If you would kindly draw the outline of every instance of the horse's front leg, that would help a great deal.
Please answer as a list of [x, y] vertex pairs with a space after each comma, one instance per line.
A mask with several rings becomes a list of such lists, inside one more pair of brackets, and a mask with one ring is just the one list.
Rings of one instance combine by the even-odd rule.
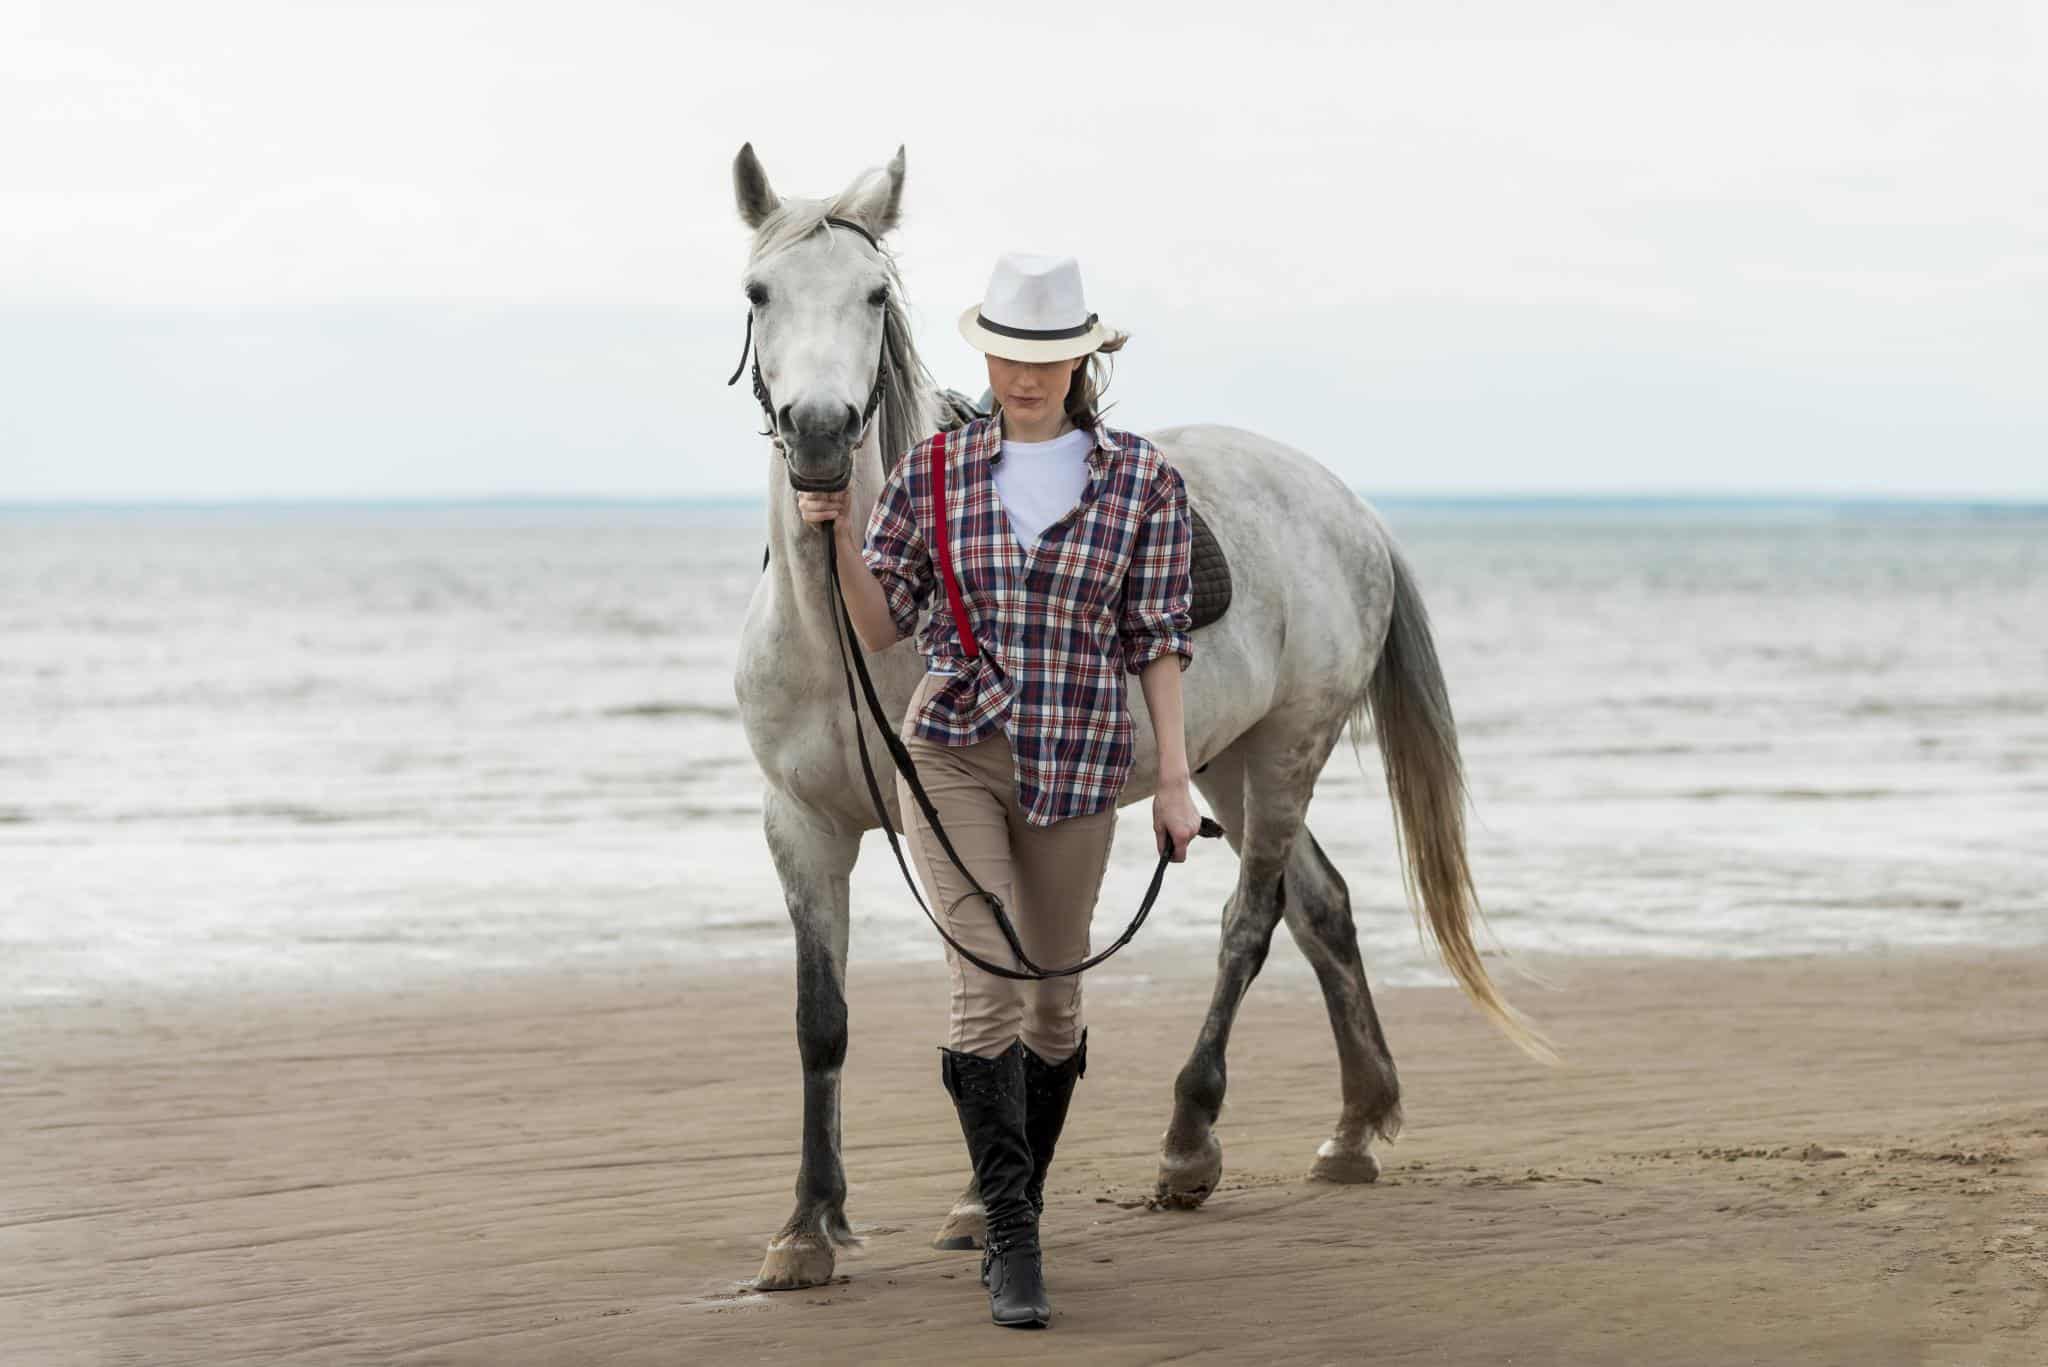
[[977, 1179], [970, 1175], [966, 1187], [953, 1205], [932, 1241], [932, 1248], [943, 1250], [968, 1250], [983, 1248], [986, 1236], [985, 1207], [979, 1192]]
[[849, 875], [860, 850], [859, 835], [835, 833], [783, 793], [770, 788], [764, 807], [764, 825], [795, 933], [798, 1047], [803, 1069], [804, 1111], [800, 1166], [795, 1185], [796, 1204], [788, 1221], [770, 1242], [755, 1286], [765, 1290], [793, 1289], [828, 1283], [835, 1268], [835, 1245], [857, 1244], [845, 1216], [846, 1182], [840, 1154], [840, 1077], [848, 1042], [848, 1021], [844, 990], [848, 943]]

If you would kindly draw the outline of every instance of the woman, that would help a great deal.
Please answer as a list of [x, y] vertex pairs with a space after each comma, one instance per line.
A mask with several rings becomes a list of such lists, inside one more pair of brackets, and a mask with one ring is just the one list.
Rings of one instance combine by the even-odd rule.
[[[1181, 863], [1201, 821], [1191, 795], [1179, 674], [1190, 664], [1191, 530], [1182, 477], [1145, 438], [1103, 425], [1095, 408], [1103, 381], [1097, 358], [1126, 342], [1086, 309], [1075, 259], [1012, 252], [999, 259], [982, 302], [961, 314], [961, 333], [986, 356], [994, 414], [914, 446], [888, 475], [860, 542], [846, 520], [851, 492], [797, 494], [806, 521], [831, 521], [848, 610], [865, 647], [877, 651], [913, 632], [919, 607], [934, 606], [918, 643], [929, 663], [904, 718], [903, 741], [954, 848], [982, 886], [1002, 898], [1028, 955], [1043, 967], [1065, 966], [1087, 956], [1091, 918], [1134, 754], [1126, 676], [1139, 675], [1156, 737], [1160, 771], [1152, 814], [1155, 847]], [[948, 947], [952, 1001], [941, 1078], [957, 1109], [987, 1216], [983, 1274], [996, 1324], [1039, 1328], [1049, 1321], [1037, 1227], [1045, 1178], [1086, 1053], [1079, 975], [1022, 983], [983, 972]], [[994, 964], [1013, 961], [990, 910], [944, 853], [900, 773], [897, 799], [929, 902], [961, 944]], [[949, 556], [976, 654], [969, 656], [933, 557], [930, 457], [943, 439]]]

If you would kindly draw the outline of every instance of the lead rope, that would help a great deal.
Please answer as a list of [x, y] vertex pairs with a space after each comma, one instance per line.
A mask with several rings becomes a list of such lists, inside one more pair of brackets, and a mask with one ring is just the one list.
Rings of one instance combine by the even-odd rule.
[[[900, 738], [887, 722], [846, 607], [833, 536], [833, 522], [818, 523], [824, 535], [829, 580], [835, 605], [835, 641], [839, 650], [848, 698], [856, 718], [856, 739], [867, 789], [889, 844], [918, 905], [943, 940], [967, 961], [991, 975], [1018, 981], [1039, 981], [1079, 974], [1101, 964], [1130, 942], [1147, 918], [1162, 885], [1172, 850], [1162, 850], [1141, 904], [1125, 931], [1105, 950], [1066, 968], [1042, 969], [1028, 957], [999, 897], [982, 887], [960, 859], [942, 825]], [[872, 765], [854, 687], [854, 672], [878, 730], [946, 854], [973, 889], [946, 906], [947, 917], [967, 897], [979, 895], [986, 901], [999, 929], [1022, 968], [1012, 969], [983, 959], [951, 936], [923, 899], [889, 818]], [[1212, 838], [1224, 835], [1224, 828], [1207, 815], [1202, 816], [1198, 836]], [[849, 653], [848, 640], [856, 643]]]

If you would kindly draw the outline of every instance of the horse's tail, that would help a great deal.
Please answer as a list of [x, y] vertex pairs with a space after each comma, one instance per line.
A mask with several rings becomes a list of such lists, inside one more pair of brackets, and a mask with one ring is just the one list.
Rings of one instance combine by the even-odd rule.
[[1406, 561], [1389, 539], [1394, 594], [1389, 632], [1365, 693], [1399, 832], [1404, 889], [1419, 924], [1426, 923], [1442, 960], [1468, 996], [1515, 1044], [1540, 1061], [1557, 1062], [1557, 1054], [1539, 1030], [1503, 998], [1486, 971], [1473, 940], [1472, 923], [1480, 909], [1467, 858], [1464, 828], [1465, 786], [1453, 715], [1424, 606]]

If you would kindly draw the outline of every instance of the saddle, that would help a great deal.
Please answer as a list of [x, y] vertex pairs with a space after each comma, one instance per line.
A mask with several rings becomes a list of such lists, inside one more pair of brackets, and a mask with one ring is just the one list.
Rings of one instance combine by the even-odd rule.
[[[1227, 557], [1211, 530], [1199, 504], [1191, 493], [1188, 500], [1192, 527], [1191, 558], [1191, 630], [1198, 630], [1225, 616], [1232, 598], [1232, 577]], [[993, 410], [993, 393], [985, 389], [978, 405], [957, 390], [945, 389], [938, 392], [941, 416], [937, 431], [955, 431]], [[764, 546], [763, 571], [769, 565], [769, 550]]]

